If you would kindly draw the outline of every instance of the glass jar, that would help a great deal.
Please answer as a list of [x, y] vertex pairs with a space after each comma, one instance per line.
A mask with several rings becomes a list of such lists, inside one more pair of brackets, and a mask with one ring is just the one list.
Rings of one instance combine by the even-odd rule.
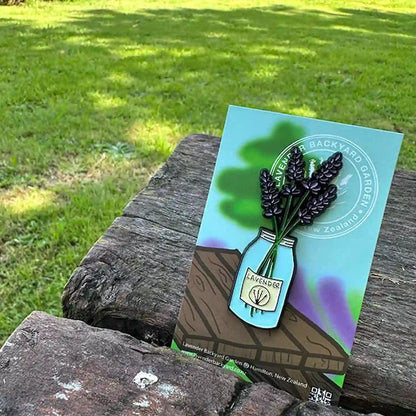
[[[290, 237], [286, 237], [275, 247], [276, 236], [271, 230], [260, 228], [258, 235], [244, 250], [229, 301], [229, 309], [242, 320], [255, 327], [266, 329], [274, 328], [278, 326], [288, 294], [291, 283], [295, 273], [295, 260], [294, 247], [297, 239]], [[268, 277], [265, 276], [265, 265], [270, 258], [273, 250], [276, 250], [273, 264], [268, 265]]]

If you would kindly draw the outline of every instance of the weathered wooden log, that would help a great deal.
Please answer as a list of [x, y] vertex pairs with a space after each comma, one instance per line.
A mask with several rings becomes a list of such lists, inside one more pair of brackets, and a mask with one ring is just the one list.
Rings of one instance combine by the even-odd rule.
[[[297, 416], [360, 416], [356, 412], [334, 407], [325, 407], [312, 402], [301, 402], [289, 394], [274, 388], [267, 384], [261, 382], [252, 385], [250, 388], [243, 390], [237, 398], [231, 409], [230, 416], [268, 416], [272, 415]], [[382, 416], [373, 414], [367, 416]]]
[[[13, 333], [0, 352], [0, 415], [15, 416], [155, 416], [209, 416], [229, 414], [235, 416], [266, 415], [285, 416], [360, 416], [359, 414], [340, 409], [302, 403], [289, 394], [262, 383], [250, 386], [244, 383], [233, 373], [197, 359], [188, 357], [165, 347], [156, 347], [117, 331], [91, 327], [82, 322], [53, 317], [45, 313], [33, 312]], [[312, 409], [306, 414], [304, 409]]]
[[172, 415], [179, 416], [224, 414], [242, 386], [242, 382], [232, 373], [196, 359], [190, 358], [165, 347], [157, 348], [116, 331], [91, 327], [80, 321], [75, 321], [36, 312], [30, 315], [11, 336], [1, 351], [0, 370], [0, 415], [15, 416], [55, 416]]
[[[183, 141], [142, 192], [138, 194], [86, 256], [67, 284], [63, 297], [64, 314], [68, 317], [80, 319], [93, 325], [118, 329], [143, 339], [166, 345], [171, 339], [185, 288], [199, 225], [205, 203], [219, 145], [219, 138], [193, 134]], [[354, 346], [340, 403], [354, 409], [381, 411], [392, 414], [416, 414], [416, 366], [413, 343], [416, 338], [416, 324], [413, 318], [416, 302], [415, 280], [416, 270], [416, 234], [414, 215], [416, 211], [416, 195], [409, 190], [416, 190], [416, 173], [396, 171], [378, 243]]]
[[232, 407], [230, 416], [266, 416], [284, 414], [286, 415], [289, 410], [301, 403], [298, 399], [296, 399], [290, 394], [274, 388], [265, 383], [259, 382], [242, 391]]

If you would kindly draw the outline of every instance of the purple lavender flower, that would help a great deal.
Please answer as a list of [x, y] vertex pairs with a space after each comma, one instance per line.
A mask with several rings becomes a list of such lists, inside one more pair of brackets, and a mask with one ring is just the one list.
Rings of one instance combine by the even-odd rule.
[[285, 174], [286, 182], [279, 191], [273, 177], [267, 168], [260, 171], [261, 205], [263, 209], [263, 216], [273, 220], [273, 230], [277, 239], [270, 249], [257, 270], [259, 274], [266, 273], [266, 277], [270, 277], [273, 272], [276, 260], [276, 246], [299, 225], [307, 226], [313, 223], [314, 218], [322, 214], [337, 196], [337, 187], [330, 184], [331, 180], [337, 176], [342, 166], [342, 156], [340, 152], [335, 153], [320, 165], [310, 178], [305, 177], [305, 163], [302, 152], [298, 146], [292, 146]]
[[291, 148], [288, 164], [286, 168], [285, 174], [287, 181], [301, 181], [304, 177], [305, 169], [305, 163], [303, 159], [303, 155], [298, 145]]
[[336, 152], [325, 161], [324, 161], [313, 175], [312, 177], [318, 181], [322, 185], [327, 185], [337, 176], [343, 165], [342, 160], [343, 157], [341, 152]]
[[316, 194], [321, 191], [322, 188], [320, 183], [316, 180], [311, 178], [303, 181], [302, 180], [302, 185], [305, 189], [309, 191], [313, 194]]
[[283, 196], [287, 197], [291, 195], [294, 196], [298, 196], [302, 194], [301, 190], [298, 186], [297, 184], [285, 184], [282, 189], [281, 192], [282, 196]]
[[329, 185], [328, 189], [322, 193], [314, 197], [307, 202], [306, 207], [307, 212], [314, 218], [322, 214], [337, 196], [337, 187], [334, 185]]
[[305, 225], [307, 225], [312, 224], [313, 220], [313, 216], [312, 215], [307, 208], [303, 208], [305, 209], [300, 209], [298, 212], [298, 217], [300, 221], [300, 224]]
[[311, 225], [315, 218], [323, 213], [337, 197], [337, 187], [330, 183], [338, 174], [342, 166], [342, 153], [336, 152], [320, 165], [310, 178], [305, 177], [305, 164], [302, 152], [298, 146], [294, 146], [290, 151], [289, 161], [285, 171], [286, 182], [279, 191], [271, 173], [266, 169], [262, 169], [260, 173], [261, 201], [264, 217], [274, 220], [272, 227], [281, 240], [299, 225]]
[[262, 194], [261, 195], [263, 214], [264, 217], [269, 218], [280, 215], [283, 211], [280, 205], [281, 201], [280, 195], [275, 182], [270, 172], [266, 169], [262, 169], [260, 173], [260, 185]]

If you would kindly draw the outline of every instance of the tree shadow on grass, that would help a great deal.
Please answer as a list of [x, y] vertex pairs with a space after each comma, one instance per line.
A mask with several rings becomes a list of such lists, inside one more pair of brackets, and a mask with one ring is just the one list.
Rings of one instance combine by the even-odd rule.
[[[0, 138], [0, 181], [11, 187], [15, 184], [35, 184], [55, 171], [78, 175], [80, 170], [89, 168], [100, 156], [99, 144], [129, 142], [136, 148], [136, 162], [142, 160], [155, 164], [163, 161], [182, 136], [194, 132], [221, 133], [228, 103], [406, 132], [406, 138], [401, 155], [400, 167], [416, 168], [416, 121], [413, 110], [416, 89], [414, 85], [414, 44], [416, 36], [415, 14], [386, 13], [341, 9], [331, 12], [301, 10], [284, 6], [237, 9], [228, 11], [185, 9], [148, 9], [129, 14], [107, 9], [81, 12], [56, 26], [40, 27], [15, 20], [2, 20], [1, 25], [0, 49], [7, 52], [0, 59], [3, 70], [0, 75], [2, 134]], [[108, 217], [96, 218], [93, 213], [102, 210], [115, 214], [133, 191], [130, 185], [125, 192], [119, 185], [121, 180], [130, 180], [127, 175], [112, 181], [108, 174], [87, 185], [88, 192], [71, 184], [57, 191], [59, 198], [68, 198], [74, 209], [61, 214], [58, 207], [47, 217], [42, 209], [31, 213], [30, 220], [15, 218], [9, 241], [20, 234], [27, 235], [32, 220], [39, 229], [50, 228], [46, 236], [50, 249], [36, 251], [43, 266], [31, 272], [31, 250], [17, 251], [6, 259], [10, 271], [20, 263], [18, 270], [24, 270], [29, 296], [22, 291], [16, 308], [9, 292], [10, 305], [3, 305], [13, 316], [13, 325], [38, 305], [52, 311], [59, 309], [60, 288], [42, 286], [42, 291], [36, 290], [41, 274], [67, 276], [76, 267], [73, 249], [79, 253], [92, 244], [108, 223]], [[63, 232], [61, 227], [79, 231], [81, 243], [70, 233]], [[119, 207], [107, 206], [117, 193]], [[99, 195], [88, 204], [88, 195]], [[91, 221], [92, 228], [82, 224]], [[42, 303], [39, 296], [48, 300]]]
[[228, 103], [317, 117], [336, 121], [406, 132], [406, 138], [400, 161], [401, 167], [416, 167], [414, 116], [409, 103], [416, 97], [416, 89], [408, 88], [414, 82], [413, 47], [416, 35], [415, 14], [385, 13], [342, 9], [332, 12], [298, 10], [287, 6], [276, 6], [230, 10], [150, 9], [128, 14], [107, 9], [87, 11], [56, 27], [45, 28], [8, 24], [11, 31], [20, 33], [21, 48], [7, 70], [21, 80], [3, 116], [14, 122], [15, 128], [8, 131], [21, 157], [35, 158], [40, 171], [52, 164], [59, 168], [59, 158], [94, 153], [94, 143], [125, 141], [134, 143], [141, 157], [152, 157], [157, 161], [163, 160], [182, 136], [196, 131], [220, 134]]

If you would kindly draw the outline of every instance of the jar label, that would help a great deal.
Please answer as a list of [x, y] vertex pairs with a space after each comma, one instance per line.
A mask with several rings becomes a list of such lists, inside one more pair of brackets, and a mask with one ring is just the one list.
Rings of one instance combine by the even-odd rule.
[[240, 299], [247, 304], [257, 309], [264, 311], [271, 312], [275, 311], [277, 306], [283, 282], [283, 280], [267, 278], [257, 274], [248, 267], [244, 278], [240, 296]]

